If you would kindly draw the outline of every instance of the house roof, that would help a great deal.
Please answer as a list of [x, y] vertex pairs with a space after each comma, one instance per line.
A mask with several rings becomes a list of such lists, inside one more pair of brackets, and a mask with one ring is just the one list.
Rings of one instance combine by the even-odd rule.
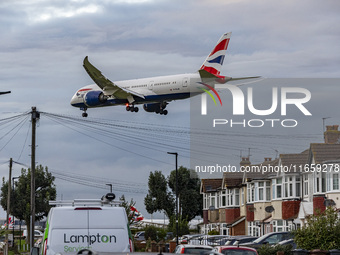
[[209, 192], [214, 192], [221, 188], [222, 186], [222, 178], [218, 178], [220, 179], [202, 179], [202, 192], [206, 193]]
[[319, 164], [325, 162], [325, 161], [338, 160], [340, 159], [340, 144], [331, 144], [317, 143], [313, 143], [311, 144], [310, 145], [310, 151], [308, 161], [308, 163], [311, 163], [313, 158], [315, 163], [315, 164]]
[[[286, 166], [290, 168], [287, 168], [292, 170], [290, 171], [296, 171], [296, 167], [305, 165], [306, 163], [307, 165], [309, 154], [309, 149], [306, 150], [300, 153], [290, 154], [280, 154], [280, 161], [282, 166]], [[292, 166], [297, 166], [294, 168], [290, 166]]]

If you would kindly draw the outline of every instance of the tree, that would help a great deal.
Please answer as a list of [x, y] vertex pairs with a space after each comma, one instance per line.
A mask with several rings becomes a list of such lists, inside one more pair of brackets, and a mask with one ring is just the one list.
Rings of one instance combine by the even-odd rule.
[[[186, 219], [179, 216], [178, 221], [178, 227], [179, 231], [178, 235], [180, 236], [191, 233], [190, 232], [189, 227], [189, 223]], [[168, 231], [171, 232], [176, 236], [177, 232], [176, 222], [176, 218], [174, 214], [169, 220]]]
[[331, 207], [327, 207], [323, 213], [318, 213], [307, 218], [307, 225], [300, 229], [294, 231], [294, 240], [299, 248], [302, 248], [308, 250], [318, 249], [327, 250], [336, 249], [340, 249], [340, 221], [337, 210]]
[[149, 188], [148, 193], [144, 200], [144, 202], [147, 212], [151, 214], [160, 211], [164, 211], [168, 218], [174, 215], [174, 211], [175, 205], [173, 196], [169, 190], [168, 192], [168, 184], [166, 179], [160, 171], [150, 172], [148, 183]]
[[[178, 170], [178, 189], [179, 211], [179, 215], [181, 215], [183, 219], [190, 221], [198, 215], [202, 215], [203, 199], [200, 193], [200, 187], [201, 183], [199, 178], [195, 172], [184, 167], [180, 166]], [[170, 175], [168, 179], [169, 186], [175, 195], [176, 187], [176, 170], [173, 170]]]
[[[30, 228], [30, 206], [31, 202], [30, 200], [31, 172], [30, 168], [26, 169], [21, 169], [21, 174], [19, 178], [15, 188], [11, 187], [11, 204], [10, 213], [15, 217], [20, 220], [25, 220], [29, 234]], [[36, 193], [35, 209], [36, 213], [35, 218], [38, 221], [47, 215], [51, 207], [49, 204], [49, 200], [56, 200], [56, 188], [54, 183], [55, 177], [49, 172], [47, 167], [44, 168], [41, 164], [35, 168], [35, 181]], [[1, 205], [5, 211], [7, 210], [8, 182], [3, 179], [3, 183], [1, 189], [1, 199], [0, 201]]]

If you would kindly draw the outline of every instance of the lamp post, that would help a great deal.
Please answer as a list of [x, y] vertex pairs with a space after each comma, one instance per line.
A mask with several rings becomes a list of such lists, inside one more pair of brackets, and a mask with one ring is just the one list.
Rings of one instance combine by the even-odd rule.
[[[19, 177], [12, 177], [13, 196], [13, 200], [16, 200], [15, 199], [15, 195], [14, 191], [15, 185], [14, 181], [15, 179], [19, 179]], [[14, 247], [14, 242], [15, 238], [14, 240], [15, 229], [14, 231], [15, 219], [13, 214], [12, 212], [13, 220], [13, 225], [12, 223], [13, 231], [13, 236], [12, 247]], [[14, 205], [14, 201], [13, 202]]]
[[110, 187], [110, 193], [112, 193], [112, 184], [105, 184]]
[[178, 234], [179, 230], [178, 221], [178, 153], [176, 152], [167, 152], [168, 154], [175, 155], [176, 161], [176, 183], [175, 187], [176, 203], [176, 245], [178, 245]]

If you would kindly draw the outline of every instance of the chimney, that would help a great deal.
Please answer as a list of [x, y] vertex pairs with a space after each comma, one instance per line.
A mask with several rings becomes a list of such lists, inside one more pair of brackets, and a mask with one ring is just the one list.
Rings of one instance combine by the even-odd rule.
[[264, 158], [264, 160], [265, 162], [270, 161], [272, 161], [272, 158]]
[[331, 126], [326, 126], [326, 131], [324, 133], [324, 139], [326, 144], [339, 144], [340, 142], [340, 131], [338, 129], [339, 125], [333, 125]]
[[240, 163], [240, 166], [249, 166], [251, 163], [249, 159], [249, 157], [242, 157], [242, 159]]

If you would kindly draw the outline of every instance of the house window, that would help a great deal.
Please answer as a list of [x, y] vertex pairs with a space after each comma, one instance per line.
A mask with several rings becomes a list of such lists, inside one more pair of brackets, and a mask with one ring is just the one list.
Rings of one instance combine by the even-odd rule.
[[300, 177], [296, 176], [287, 176], [283, 178], [284, 184], [283, 182], [284, 194], [284, 198], [300, 197]]
[[264, 182], [259, 182], [258, 185], [258, 189], [259, 195], [258, 197], [260, 201], [263, 201], [264, 199]]
[[252, 183], [248, 183], [247, 186], [247, 202], [249, 203], [254, 202], [254, 192], [255, 194], [254, 184]]
[[274, 178], [272, 181], [272, 199], [276, 199], [276, 191], [275, 193], [276, 189], [276, 181]]
[[282, 178], [278, 178], [276, 181], [276, 194], [277, 198], [282, 198]]
[[244, 205], [244, 189], [242, 188], [240, 188], [241, 198], [241, 205]]
[[270, 201], [270, 182], [268, 181], [261, 181], [257, 183], [255, 183], [255, 201]]
[[296, 176], [295, 178], [296, 184], [295, 183], [296, 187], [295, 189], [296, 195], [296, 197], [300, 197], [301, 196], [301, 192], [300, 189], [301, 191], [301, 186], [300, 177]]
[[285, 231], [285, 227], [283, 221], [284, 220], [277, 220], [273, 221], [273, 232], [281, 232]]
[[239, 206], [239, 189], [234, 189], [235, 197], [235, 206]]
[[210, 202], [210, 207], [216, 207], [215, 201], [216, 199], [215, 195], [216, 197], [215, 193], [211, 193]]
[[270, 183], [268, 180], [266, 183], [266, 200], [269, 201], [271, 200], [270, 191]]
[[308, 178], [308, 174], [305, 174], [303, 177], [304, 181], [303, 185], [304, 183], [304, 196], [308, 196], [309, 191], [308, 193], [309, 185]]
[[260, 234], [260, 227], [255, 223], [257, 222], [252, 221], [254, 222], [248, 222], [248, 235], [253, 236], [260, 236], [261, 232]]
[[226, 205], [226, 192], [224, 189], [221, 193], [221, 207], [225, 207]]
[[315, 193], [325, 193], [326, 191], [326, 174], [325, 172], [319, 173], [321, 172], [318, 172], [314, 173], [314, 187], [316, 188], [314, 192]]
[[333, 173], [332, 180], [333, 178], [332, 182], [333, 190], [339, 190], [339, 173]]

